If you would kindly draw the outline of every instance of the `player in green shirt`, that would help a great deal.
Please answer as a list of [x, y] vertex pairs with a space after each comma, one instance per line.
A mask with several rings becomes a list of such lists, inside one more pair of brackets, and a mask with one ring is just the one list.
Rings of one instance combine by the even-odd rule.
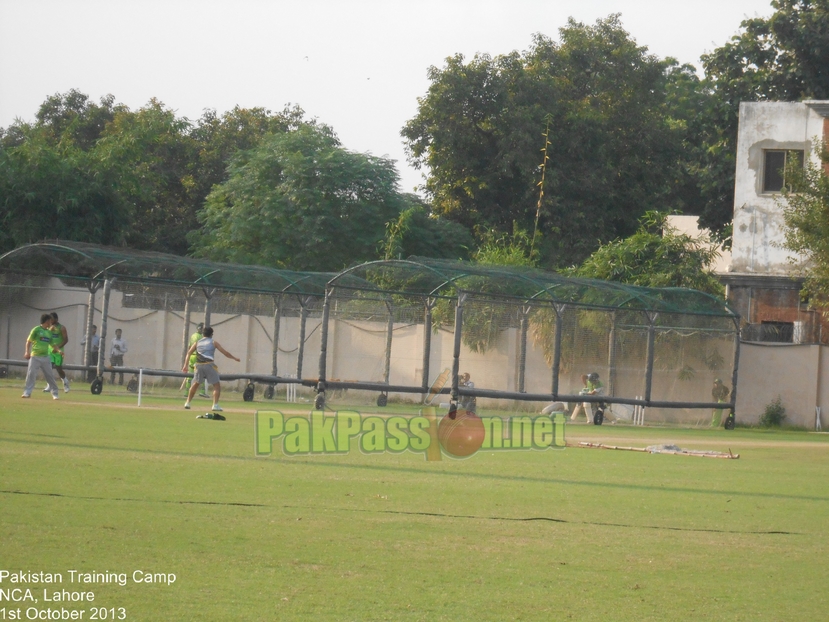
[[[57, 371], [58, 376], [62, 379], [65, 393], [68, 393], [70, 389], [69, 385], [69, 381], [62, 366], [64, 362], [64, 353], [63, 349], [68, 341], [68, 333], [66, 327], [59, 323], [57, 312], [52, 312], [51, 315], [53, 321], [50, 330], [52, 334], [52, 347], [49, 354], [53, 368]], [[44, 388], [44, 392], [49, 392], [49, 387]]]
[[[588, 423], [601, 425], [605, 417], [606, 404], [603, 402], [597, 402], [593, 404], [587, 402], [576, 404], [571, 417], [571, 421], [575, 421], [578, 415], [580, 410], [584, 412]], [[599, 373], [592, 372], [581, 377], [584, 387], [580, 392], [580, 395], [602, 395], [604, 391], [604, 387], [599, 378]]]
[[50, 330], [53, 320], [51, 314], [43, 314], [40, 319], [42, 323], [32, 329], [27, 339], [25, 349], [24, 358], [29, 361], [24, 391], [21, 397], [30, 398], [35, 385], [38, 370], [43, 372], [53, 399], [57, 400], [59, 393], [52, 369], [50, 357], [53, 335]]

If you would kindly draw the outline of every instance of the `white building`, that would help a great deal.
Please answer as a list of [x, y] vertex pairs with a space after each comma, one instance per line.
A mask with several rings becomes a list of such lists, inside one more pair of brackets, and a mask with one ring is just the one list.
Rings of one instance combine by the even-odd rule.
[[814, 151], [815, 145], [829, 135], [829, 101], [805, 101], [801, 102], [745, 102], [740, 104], [736, 165], [732, 250], [730, 263], [722, 277], [728, 288], [728, 298], [732, 306], [750, 325], [745, 336], [748, 340], [765, 341], [815, 341], [820, 339], [820, 318], [800, 300], [803, 260], [784, 248], [784, 225], [781, 192], [785, 186], [784, 166], [793, 159], [802, 162], [807, 158], [819, 165], [820, 161]]

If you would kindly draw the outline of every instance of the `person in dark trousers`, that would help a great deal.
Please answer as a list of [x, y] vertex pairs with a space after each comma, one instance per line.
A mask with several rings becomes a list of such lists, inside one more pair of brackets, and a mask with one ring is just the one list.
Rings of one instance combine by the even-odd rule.
[[[110, 354], [110, 365], [113, 367], [123, 367], [124, 363], [124, 355], [128, 350], [126, 340], [122, 338], [122, 329], [116, 329], [115, 336], [112, 340]], [[119, 371], [119, 385], [123, 385], [124, 373]], [[115, 376], [116, 372], [113, 370], [111, 374], [111, 384], [115, 384]]]

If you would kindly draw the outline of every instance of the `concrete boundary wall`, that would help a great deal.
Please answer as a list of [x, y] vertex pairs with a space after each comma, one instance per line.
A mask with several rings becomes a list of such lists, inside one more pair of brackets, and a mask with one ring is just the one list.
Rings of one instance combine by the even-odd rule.
[[820, 407], [822, 427], [829, 428], [829, 383], [823, 379], [829, 370], [829, 347], [820, 345], [758, 344], [744, 343], [741, 348], [739, 380], [737, 399], [737, 421], [756, 424], [767, 406], [779, 396], [786, 411], [786, 424], [801, 426], [810, 429], [815, 429], [816, 407]]
[[[815, 406], [820, 406], [824, 421], [829, 426], [829, 382], [820, 381], [829, 368], [829, 348], [817, 345], [761, 345], [744, 343], [741, 351], [737, 409], [738, 422], [756, 423], [766, 406], [779, 395], [787, 411], [787, 423], [815, 429]], [[26, 336], [43, 312], [56, 310], [71, 336], [66, 351], [68, 364], [82, 364], [82, 341], [88, 296], [84, 290], [64, 288], [56, 278], [44, 285], [20, 291], [0, 309], [0, 356], [22, 360]], [[124, 363], [130, 366], [175, 370], [180, 367], [184, 316], [176, 312], [122, 307], [123, 293], [114, 292], [110, 302], [107, 342], [111, 341], [116, 328], [121, 328], [130, 348]], [[215, 314], [211, 317], [218, 341], [242, 360], [241, 364], [220, 356], [220, 370], [226, 374], [267, 373], [271, 371], [273, 318]], [[377, 355], [376, 344], [361, 348], [361, 335], [372, 335], [365, 343], [377, 341], [385, 329], [382, 323], [339, 321], [329, 333], [329, 379], [382, 381], [383, 362]], [[505, 331], [493, 348], [484, 354], [462, 350], [461, 370], [470, 372], [477, 386], [516, 390], [518, 337], [516, 330]], [[423, 325], [395, 325], [390, 384], [419, 385], [422, 368]], [[284, 317], [280, 329], [278, 375], [292, 378], [296, 371], [299, 321], [297, 317]], [[430, 380], [452, 364], [453, 333], [441, 329], [432, 336]], [[552, 380], [541, 350], [532, 341], [528, 342], [526, 386], [546, 390]], [[302, 377], [317, 377], [320, 346], [319, 318], [308, 318]], [[562, 377], [561, 392], [579, 392], [578, 374], [585, 370], [574, 370], [569, 377]], [[711, 381], [707, 378], [699, 384], [700, 398], [707, 398]], [[96, 301], [96, 324], [100, 324], [100, 295]], [[191, 319], [192, 330], [201, 317], [195, 314]], [[414, 394], [401, 396], [405, 399], [418, 399]]]

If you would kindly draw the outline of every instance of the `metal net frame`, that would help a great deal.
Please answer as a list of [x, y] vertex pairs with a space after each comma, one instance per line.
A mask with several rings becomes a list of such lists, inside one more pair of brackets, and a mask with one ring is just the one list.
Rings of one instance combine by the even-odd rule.
[[[119, 295], [119, 322], [146, 340], [165, 341], [164, 353], [140, 368], [149, 376], [179, 376], [191, 329], [197, 320], [222, 327], [222, 336], [235, 330], [245, 344], [246, 372], [221, 376], [265, 385], [296, 384], [314, 388], [317, 408], [351, 389], [377, 395], [377, 404], [384, 405], [390, 393], [420, 401], [448, 394], [450, 408], [472, 397], [515, 406], [523, 402], [606, 402], [623, 414], [638, 407], [679, 411], [706, 408], [735, 409], [736, 390], [724, 404], [709, 398], [714, 375], [736, 385], [739, 357], [739, 317], [722, 300], [697, 291], [678, 288], [645, 288], [610, 282], [566, 277], [538, 270], [418, 258], [363, 263], [338, 273], [295, 272], [54, 240], [25, 246], [0, 257], [0, 306], [21, 304], [23, 292], [45, 287], [47, 276], [84, 297], [83, 327], [88, 335], [97, 312], [101, 325], [101, 343], [105, 345], [112, 295]], [[580, 395], [586, 371], [598, 373], [606, 391], [600, 399]], [[98, 379], [107, 372], [103, 347], [94, 361], [86, 350], [78, 369], [93, 369]], [[472, 371], [473, 384], [461, 381], [462, 372]], [[21, 364], [6, 353], [4, 364]], [[163, 313], [163, 320], [148, 316]]]
[[[329, 372], [336, 357], [326, 352], [321, 354], [318, 393], [324, 396], [326, 388], [426, 393], [444, 369], [450, 369], [447, 391], [452, 409], [469, 397], [526, 402], [600, 402], [617, 405], [622, 418], [636, 407], [667, 410], [735, 409], [736, 390], [725, 404], [710, 397], [714, 377], [729, 379], [736, 388], [739, 353], [739, 316], [721, 299], [698, 291], [681, 288], [648, 288], [588, 279], [572, 278], [532, 269], [484, 265], [414, 257], [365, 263], [340, 273], [329, 282], [323, 311], [323, 348], [333, 343], [326, 337], [344, 315], [356, 309], [370, 310], [379, 337], [384, 320], [387, 324], [385, 345], [377, 338], [375, 349], [360, 353], [362, 357], [375, 361], [389, 360], [393, 353], [405, 351], [414, 377], [407, 385], [390, 377], [388, 363], [383, 374], [344, 382]], [[582, 396], [586, 371], [597, 372], [605, 388], [602, 397]], [[394, 342], [404, 326], [414, 327], [418, 335], [405, 346]], [[461, 380], [463, 371], [474, 370], [472, 385]], [[677, 420], [660, 414], [662, 420]]]
[[[326, 284], [334, 274], [280, 270], [265, 267], [222, 263], [159, 253], [56, 240], [20, 247], [0, 257], [0, 305], [22, 304], [14, 292], [31, 292], [48, 287], [44, 279], [55, 279], [66, 291], [85, 292], [88, 301], [83, 306], [84, 334], [89, 335], [98, 321], [101, 347], [94, 360], [89, 345], [84, 348], [82, 359], [77, 365], [65, 365], [64, 369], [90, 371], [99, 379], [110, 372], [106, 365], [108, 326], [112, 318], [110, 304], [114, 296], [119, 295], [119, 308], [123, 316], [116, 319], [120, 327], [137, 327], [131, 331], [132, 339], [164, 341], [166, 350], [170, 350], [170, 342], [180, 342], [179, 354], [155, 357], [162, 365], [124, 366], [119, 372], [172, 377], [187, 375], [180, 371], [196, 322], [217, 326], [237, 318], [247, 318], [257, 325], [250, 329], [254, 345], [245, 349], [250, 353], [265, 344], [269, 351], [256, 353], [259, 368], [248, 373], [222, 375], [227, 379], [262, 380], [271, 387], [279, 383], [300, 383], [303, 377], [302, 366], [315, 367], [316, 356], [305, 349], [306, 322], [321, 305]], [[170, 334], [170, 329], [142, 320], [154, 312], [172, 315], [181, 326], [178, 334]], [[291, 345], [280, 341], [281, 327], [288, 322], [297, 324], [300, 341]], [[9, 358], [8, 329], [4, 364], [20, 364]], [[263, 358], [271, 364], [261, 368]]]

